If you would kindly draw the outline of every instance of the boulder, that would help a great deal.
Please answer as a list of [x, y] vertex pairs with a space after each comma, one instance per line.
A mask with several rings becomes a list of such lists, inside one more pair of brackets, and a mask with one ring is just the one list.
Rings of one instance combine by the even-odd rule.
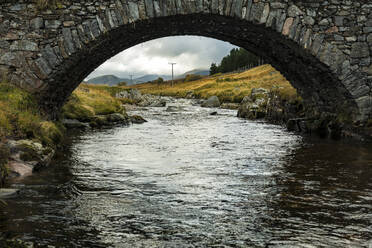
[[107, 116], [94, 116], [92, 119], [91, 123], [90, 121], [90, 126], [96, 128], [98, 128], [109, 125], [109, 121], [107, 120]]
[[15, 196], [18, 195], [20, 190], [19, 189], [5, 188], [0, 188], [0, 199], [3, 198], [10, 198]]
[[117, 98], [124, 98], [129, 99], [129, 95], [128, 91], [122, 91], [115, 94], [116, 99]]
[[156, 100], [149, 105], [149, 107], [165, 107], [167, 102], [163, 99], [158, 99]]
[[209, 108], [216, 107], [220, 107], [220, 105], [221, 105], [219, 100], [217, 96], [212, 96], [209, 98], [200, 105], [203, 107], [211, 107]]
[[111, 123], [117, 123], [128, 124], [128, 118], [125, 116], [119, 113], [114, 113], [107, 116], [107, 121]]
[[242, 118], [253, 119], [258, 119], [265, 118], [267, 112], [266, 108], [268, 101], [268, 99], [269, 91], [265, 89], [261, 88], [253, 88], [250, 96], [245, 96], [242, 101], [238, 109], [238, 113], [237, 116]]
[[261, 88], [253, 88], [251, 91], [251, 98], [254, 98], [258, 96], [258, 97], [263, 96], [267, 96], [269, 92], [267, 89]]
[[180, 106], [168, 106], [166, 110], [164, 111], [169, 112], [179, 112], [184, 110], [184, 108]]
[[118, 98], [123, 98], [132, 100], [136, 102], [140, 101], [142, 100], [142, 96], [141, 92], [136, 89], [131, 89], [127, 91], [125, 91], [127, 90], [116, 93], [115, 97]]
[[215, 112], [212, 112], [208, 115], [210, 115], [214, 116], [218, 114], [217, 111], [213, 111]]

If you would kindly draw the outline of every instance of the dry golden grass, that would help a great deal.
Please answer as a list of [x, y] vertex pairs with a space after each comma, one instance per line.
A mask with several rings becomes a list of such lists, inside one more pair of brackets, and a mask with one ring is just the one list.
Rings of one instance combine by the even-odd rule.
[[293, 99], [297, 98], [297, 92], [286, 79], [286, 78], [270, 65], [264, 65], [239, 73], [234, 73], [220, 74], [209, 76], [199, 80], [190, 82], [183, 82], [178, 80], [173, 87], [171, 85], [169, 81], [160, 85], [153, 83], [148, 83], [124, 87], [122, 88], [135, 88], [146, 94], [162, 95], [166, 96], [185, 97], [191, 92], [197, 97], [205, 99], [211, 96], [215, 95], [219, 97], [220, 101], [225, 102], [233, 102], [240, 103], [243, 98], [251, 93], [252, 88], [260, 88], [271, 89], [275, 86], [283, 98], [289, 99]]

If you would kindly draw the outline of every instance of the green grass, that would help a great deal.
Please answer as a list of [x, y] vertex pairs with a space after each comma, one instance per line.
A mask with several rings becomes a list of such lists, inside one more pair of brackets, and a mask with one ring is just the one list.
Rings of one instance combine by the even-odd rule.
[[206, 77], [191, 82], [187, 82], [183, 80], [176, 80], [174, 85], [172, 88], [170, 81], [164, 83], [160, 85], [153, 83], [148, 83], [124, 87], [122, 88], [135, 88], [146, 94], [150, 94], [177, 97], [186, 97], [191, 92], [198, 98], [206, 99], [214, 95], [218, 96], [219, 100], [222, 102], [227, 102], [240, 103], [245, 96], [250, 95], [252, 88], [264, 88], [269, 90], [274, 87], [279, 93], [282, 99], [294, 100], [298, 98], [297, 92], [285, 78], [285, 77], [269, 65], [264, 65], [239, 73], [218, 74]]
[[63, 106], [62, 111], [62, 115], [64, 118], [75, 119], [82, 121], [87, 121], [91, 120], [93, 116], [98, 115], [105, 115], [115, 113], [120, 113], [125, 114], [125, 110], [122, 106], [122, 102], [114, 97], [115, 94], [124, 90], [119, 87], [113, 87], [101, 85], [97, 85], [81, 84], [72, 94], [69, 99], [67, 103]]
[[37, 100], [29, 93], [5, 82], [1, 82], [0, 85], [0, 139], [4, 139], [10, 137], [21, 139], [25, 138], [38, 140], [45, 145], [53, 146], [59, 143], [63, 135], [63, 128], [62, 126], [50, 121], [46, 121], [39, 110]]

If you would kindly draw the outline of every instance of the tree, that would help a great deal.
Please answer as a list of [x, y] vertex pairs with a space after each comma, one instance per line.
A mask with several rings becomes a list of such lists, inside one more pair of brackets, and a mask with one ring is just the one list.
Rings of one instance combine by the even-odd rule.
[[215, 64], [217, 63], [212, 63], [210, 67], [210, 75], [211, 75], [215, 74], [219, 72], [218, 69], [217, 65]]
[[249, 67], [249, 68], [257, 66], [261, 64], [263, 60], [255, 55], [242, 48], [233, 48], [228, 55], [223, 58], [218, 66], [214, 63], [213, 62], [210, 68], [210, 74], [212, 75], [216, 73], [220, 72], [224, 73], [234, 71], [241, 68], [245, 67]]
[[118, 86], [127, 86], [127, 82], [123, 81], [123, 82], [118, 83]]
[[161, 77], [160, 77], [156, 80], [155, 80], [158, 85], [162, 84], [164, 81], [165, 80]]

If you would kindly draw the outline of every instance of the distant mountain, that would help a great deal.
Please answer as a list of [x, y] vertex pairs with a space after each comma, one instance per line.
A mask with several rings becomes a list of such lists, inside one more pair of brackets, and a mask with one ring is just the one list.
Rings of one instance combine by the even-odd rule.
[[134, 84], [149, 82], [147, 81], [152, 81], [158, 79], [160, 77], [162, 77], [166, 82], [166, 80], [170, 80], [171, 78], [171, 76], [167, 75], [162, 75], [152, 74], [148, 74], [150, 75], [145, 75], [141, 77], [137, 78], [133, 80], [136, 83]]
[[97, 77], [88, 80], [87, 82], [90, 84], [104, 84], [112, 86], [124, 81], [129, 83], [130, 81], [130, 79], [122, 78], [120, 78], [114, 75], [105, 75]]
[[[105, 75], [89, 79], [86, 83], [93, 84], [104, 84], [109, 85], [111, 86], [116, 85], [121, 82], [127, 82], [128, 85], [135, 84], [144, 83], [146, 82], [155, 80], [161, 77], [166, 81], [172, 79], [171, 75], [165, 75], [150, 74], [135, 78], [134, 78], [132, 83], [131, 84], [131, 79], [125, 78], [121, 78], [114, 75]], [[183, 73], [185, 74], [177, 75], [176, 74], [175, 79], [179, 79], [184, 78], [187, 76], [185, 75], [193, 74], [205, 76], [205, 75], [209, 75], [209, 70], [197, 69], [196, 69]]]
[[179, 75], [176, 77], [177, 79], [184, 78], [188, 75], [192, 74], [197, 75], [205, 76], [209, 75], [209, 70], [201, 69], [193, 69], [195, 70], [188, 71], [181, 75]]

